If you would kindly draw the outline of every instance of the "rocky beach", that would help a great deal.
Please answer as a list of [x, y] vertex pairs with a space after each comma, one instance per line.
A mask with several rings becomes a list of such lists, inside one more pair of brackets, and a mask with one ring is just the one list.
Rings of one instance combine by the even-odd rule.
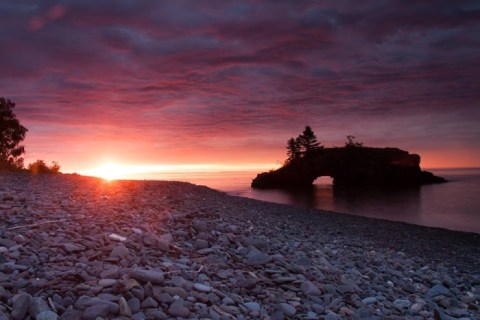
[[108, 181], [75, 175], [41, 175], [0, 173], [0, 319], [74, 320], [127, 319], [463, 319], [480, 319], [480, 235], [358, 217], [337, 213], [269, 203], [233, 196], [204, 187], [182, 182], [150, 181]]

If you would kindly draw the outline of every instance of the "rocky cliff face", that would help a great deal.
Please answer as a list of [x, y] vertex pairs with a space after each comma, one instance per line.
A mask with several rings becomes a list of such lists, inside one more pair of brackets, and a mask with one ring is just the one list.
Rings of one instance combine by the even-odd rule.
[[366, 185], [399, 186], [446, 182], [446, 180], [420, 169], [420, 156], [395, 148], [346, 147], [341, 148], [325, 148], [309, 156], [294, 160], [289, 164], [274, 171], [259, 174], [252, 182], [251, 187], [256, 188], [287, 188], [310, 187], [316, 178], [323, 176], [331, 176], [335, 185], [361, 186]]

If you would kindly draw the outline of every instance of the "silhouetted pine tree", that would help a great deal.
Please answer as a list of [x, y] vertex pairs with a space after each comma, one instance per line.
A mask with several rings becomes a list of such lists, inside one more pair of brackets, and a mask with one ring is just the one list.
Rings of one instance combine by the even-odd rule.
[[306, 156], [317, 150], [322, 149], [323, 147], [318, 141], [316, 136], [310, 126], [306, 126], [302, 134], [297, 138], [300, 148], [301, 153], [305, 156]]
[[295, 139], [292, 136], [287, 142], [287, 155], [288, 157], [286, 161], [287, 164], [298, 158], [300, 158], [301, 154], [300, 147], [298, 139], [299, 138]]

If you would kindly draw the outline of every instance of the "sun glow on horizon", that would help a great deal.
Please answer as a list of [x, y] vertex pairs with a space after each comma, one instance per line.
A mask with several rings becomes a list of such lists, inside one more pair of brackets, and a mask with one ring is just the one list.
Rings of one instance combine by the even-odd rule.
[[193, 173], [208, 173], [225, 172], [270, 170], [278, 168], [278, 165], [270, 164], [181, 164], [159, 165], [130, 165], [120, 164], [113, 162], [106, 162], [95, 168], [79, 171], [79, 173], [83, 175], [99, 177], [109, 181], [123, 179], [147, 179], [151, 176], [157, 174], [164, 174], [166, 178], [171, 174], [183, 174], [187, 175]]
[[96, 176], [110, 181], [120, 179], [124, 176], [125, 172], [124, 167], [113, 162], [108, 162], [95, 169], [91, 170], [90, 171], [86, 173], [89, 175]]

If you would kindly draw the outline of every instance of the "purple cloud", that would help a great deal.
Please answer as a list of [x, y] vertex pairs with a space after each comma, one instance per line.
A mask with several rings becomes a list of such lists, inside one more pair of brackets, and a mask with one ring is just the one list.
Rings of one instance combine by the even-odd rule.
[[[4, 1], [0, 4], [1, 22], [0, 40], [5, 44], [0, 52], [0, 64], [2, 95], [17, 102], [16, 114], [30, 128], [26, 148], [33, 156], [58, 155], [56, 159], [75, 169], [74, 158], [85, 152], [70, 146], [71, 142], [84, 146], [93, 145], [96, 138], [107, 144], [114, 137], [141, 157], [150, 152], [149, 161], [162, 161], [160, 154], [174, 154], [179, 162], [189, 148], [197, 150], [198, 159], [189, 155], [189, 160], [204, 162], [229, 154], [235, 162], [234, 150], [240, 153], [250, 150], [250, 158], [274, 162], [283, 156], [283, 143], [307, 124], [312, 126], [323, 143], [341, 145], [346, 134], [354, 134], [368, 145], [394, 145], [415, 151], [436, 150], [438, 155], [462, 148], [479, 157], [480, 115], [478, 85], [480, 81], [480, 8], [475, 1], [430, 3], [411, 1], [278, 1], [178, 1], [172, 2], [134, 1], [62, 1], [50, 1]], [[59, 143], [64, 151], [71, 147], [71, 158], [57, 151]], [[126, 141], [146, 140], [135, 144]]]

